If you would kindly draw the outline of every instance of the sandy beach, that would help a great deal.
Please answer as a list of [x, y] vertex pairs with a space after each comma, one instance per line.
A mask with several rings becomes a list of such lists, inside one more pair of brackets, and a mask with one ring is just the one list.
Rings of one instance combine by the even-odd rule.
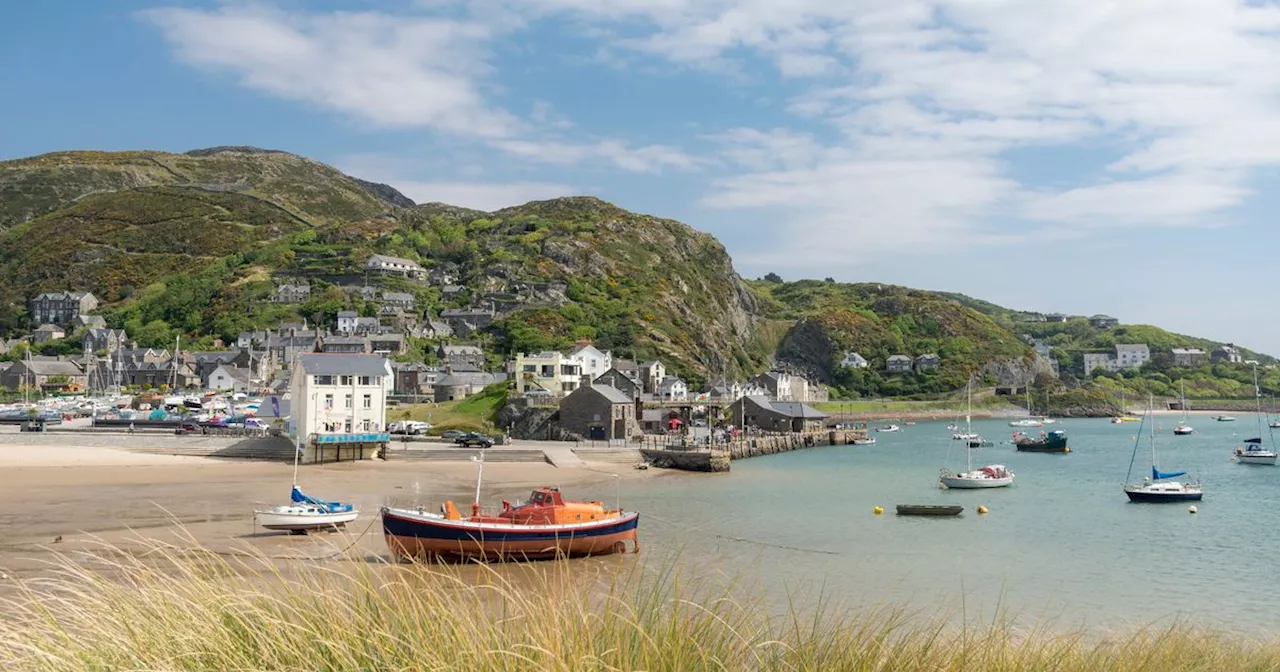
[[[57, 554], [97, 549], [104, 542], [122, 548], [141, 548], [141, 538], [163, 541], [181, 547], [200, 546], [229, 554], [253, 550], [277, 559], [328, 557], [345, 548], [363, 550], [370, 559], [387, 556], [378, 521], [378, 508], [384, 504], [436, 506], [451, 498], [461, 507], [473, 499], [477, 465], [468, 461], [403, 460], [351, 462], [301, 467], [299, 485], [318, 496], [354, 502], [363, 513], [346, 531], [296, 536], [254, 528], [252, 510], [287, 502], [293, 468], [291, 464], [135, 453], [122, 449], [69, 445], [30, 447], [0, 445], [0, 572], [9, 580], [47, 575]], [[614, 490], [614, 474], [629, 482], [661, 476], [661, 470], [636, 470], [625, 464], [587, 462], [585, 467], [558, 468], [546, 463], [486, 463], [482, 496], [485, 506], [497, 506], [501, 499], [525, 498], [532, 488], [548, 484], [564, 488], [568, 496], [602, 496]]]

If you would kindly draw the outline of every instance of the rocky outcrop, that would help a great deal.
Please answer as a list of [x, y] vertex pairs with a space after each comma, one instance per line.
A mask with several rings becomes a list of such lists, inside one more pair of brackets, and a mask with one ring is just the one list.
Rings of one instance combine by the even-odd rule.
[[1048, 361], [1040, 357], [1030, 358], [1007, 359], [985, 363], [980, 372], [985, 376], [990, 376], [996, 379], [999, 386], [1016, 387], [1022, 387], [1035, 380], [1036, 376], [1043, 374], [1053, 376], [1053, 370]]

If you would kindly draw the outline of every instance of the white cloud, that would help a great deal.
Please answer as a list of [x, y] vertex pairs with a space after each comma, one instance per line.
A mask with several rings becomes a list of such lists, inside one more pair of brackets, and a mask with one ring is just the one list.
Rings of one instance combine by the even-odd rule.
[[326, 107], [381, 126], [433, 128], [467, 136], [502, 137], [513, 135], [521, 125], [513, 115], [486, 104], [474, 80], [489, 71], [483, 45], [493, 36], [489, 28], [478, 23], [444, 19], [395, 17], [374, 13], [292, 14], [255, 7], [230, 6], [215, 10], [165, 8], [143, 11], [142, 17], [159, 27], [182, 61], [237, 76], [244, 85], [274, 96]]
[[662, 145], [632, 147], [618, 140], [604, 140], [584, 144], [554, 141], [504, 140], [492, 142], [492, 146], [509, 154], [531, 160], [552, 164], [571, 165], [594, 159], [607, 161], [619, 168], [629, 171], [655, 173], [667, 168], [694, 170], [704, 162], [674, 147]]
[[580, 194], [581, 190], [566, 184], [547, 182], [456, 182], [446, 181], [430, 182], [391, 180], [390, 184], [418, 203], [439, 202], [488, 212], [533, 201]]

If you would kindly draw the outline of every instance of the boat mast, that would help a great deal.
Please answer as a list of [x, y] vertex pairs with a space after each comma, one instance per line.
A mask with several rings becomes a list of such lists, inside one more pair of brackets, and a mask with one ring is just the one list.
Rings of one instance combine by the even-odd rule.
[[1255, 388], [1255, 397], [1257, 408], [1257, 419], [1259, 439], [1261, 441], [1262, 433], [1262, 417], [1261, 394], [1257, 371], [1257, 365], [1253, 364], [1253, 373]]
[[1149, 402], [1147, 415], [1149, 420], [1148, 424], [1151, 456], [1151, 464], [1154, 472], [1156, 463], [1155, 452], [1155, 438], [1153, 406], [1153, 395], [1149, 395]]
[[484, 450], [480, 449], [480, 458], [472, 457], [472, 460], [478, 462], [478, 470], [476, 490], [474, 501], [474, 506], [478, 508], [480, 497], [483, 472], [484, 456]]
[[971, 374], [967, 387], [967, 413], [966, 418], [967, 426], [966, 433], [970, 435], [965, 439], [965, 449], [967, 461], [967, 465], [966, 472], [972, 472], [972, 443], [973, 441], [971, 427], [971, 409], [972, 387], [973, 378]]

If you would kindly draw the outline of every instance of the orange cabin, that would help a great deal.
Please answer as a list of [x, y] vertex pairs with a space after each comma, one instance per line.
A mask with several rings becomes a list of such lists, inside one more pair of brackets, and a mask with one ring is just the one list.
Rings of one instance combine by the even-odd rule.
[[528, 525], [568, 524], [611, 519], [621, 515], [620, 511], [607, 509], [601, 501], [584, 501], [564, 500], [558, 488], [539, 488], [532, 492], [528, 502], [513, 507], [509, 501], [503, 501], [503, 511], [497, 516], [483, 516], [473, 515], [471, 519], [478, 522], [501, 522]]

